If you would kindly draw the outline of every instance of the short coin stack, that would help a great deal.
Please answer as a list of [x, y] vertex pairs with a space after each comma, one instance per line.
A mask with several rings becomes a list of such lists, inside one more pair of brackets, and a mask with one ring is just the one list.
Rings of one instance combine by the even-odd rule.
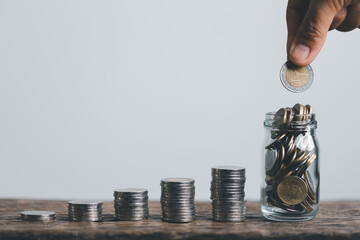
[[54, 220], [55, 218], [55, 212], [47, 211], [43, 211], [34, 210], [30, 211], [27, 211], [21, 212], [21, 218], [22, 220], [31, 221], [45, 221]]
[[129, 188], [125, 189], [118, 189], [114, 191], [114, 202], [115, 214], [114, 216], [115, 220], [132, 221], [137, 221], [147, 219], [149, 215], [148, 202], [148, 190], [141, 188]]
[[102, 201], [77, 200], [73, 200], [75, 201], [69, 201], [68, 206], [68, 212], [69, 220], [72, 221], [86, 221], [93, 222], [102, 221]]
[[161, 201], [162, 213], [163, 221], [170, 222], [185, 223], [194, 221], [196, 218], [196, 209], [194, 197], [195, 197], [195, 185], [194, 187], [195, 180], [187, 178], [166, 178], [161, 180]]
[[223, 222], [235, 222], [244, 221], [246, 216], [246, 205], [244, 187], [246, 178], [245, 175], [245, 168], [241, 167], [233, 166], [218, 166], [212, 168], [211, 196], [212, 202], [212, 217], [214, 221]]

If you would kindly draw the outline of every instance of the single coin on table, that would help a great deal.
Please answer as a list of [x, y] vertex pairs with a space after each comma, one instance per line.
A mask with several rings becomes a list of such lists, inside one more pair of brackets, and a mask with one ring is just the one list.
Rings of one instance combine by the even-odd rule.
[[25, 211], [21, 212], [21, 218], [22, 220], [31, 221], [45, 221], [54, 220], [55, 218], [55, 212], [49, 211], [45, 211], [34, 210], [30, 211]]
[[297, 93], [303, 92], [309, 88], [312, 84], [314, 76], [313, 70], [312, 69], [310, 65], [308, 65], [304, 67], [299, 67], [295, 65], [288, 61], [281, 67], [280, 74], [280, 78], [281, 82], [286, 89], [292, 92]]

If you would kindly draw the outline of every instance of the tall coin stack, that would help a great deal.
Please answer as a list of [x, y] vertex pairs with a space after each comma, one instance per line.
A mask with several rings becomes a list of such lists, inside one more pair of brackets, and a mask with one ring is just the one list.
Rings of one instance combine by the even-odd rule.
[[241, 167], [233, 166], [218, 166], [212, 168], [211, 196], [212, 202], [212, 217], [214, 221], [223, 222], [235, 222], [244, 221], [246, 216], [246, 205], [244, 188], [246, 179], [245, 174], [245, 168]]
[[115, 220], [132, 221], [137, 221], [147, 219], [149, 215], [148, 202], [148, 190], [141, 188], [130, 188], [126, 189], [118, 189], [114, 191], [114, 202], [115, 214], [114, 216]]
[[93, 222], [102, 221], [102, 201], [97, 201], [79, 200], [75, 200], [73, 201], [69, 201], [68, 206], [68, 212], [69, 220], [72, 221], [88, 221]]
[[162, 213], [163, 221], [169, 222], [184, 223], [191, 222], [196, 219], [196, 209], [194, 197], [195, 197], [195, 185], [194, 187], [195, 180], [187, 178], [167, 178], [161, 180], [161, 201]]

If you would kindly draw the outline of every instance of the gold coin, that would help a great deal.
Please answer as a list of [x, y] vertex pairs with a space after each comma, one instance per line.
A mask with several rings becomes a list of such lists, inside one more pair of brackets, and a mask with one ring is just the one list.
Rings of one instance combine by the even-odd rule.
[[287, 122], [290, 123], [293, 119], [295, 113], [293, 108], [287, 108]]
[[287, 204], [292, 205], [301, 204], [307, 196], [308, 190], [306, 184], [302, 178], [295, 176], [289, 176], [279, 183], [277, 190], [278, 195], [281, 200], [282, 201]]
[[297, 88], [301, 88], [305, 86], [308, 83], [309, 79], [309, 72], [307, 68], [305, 67], [299, 67], [295, 68], [288, 68], [285, 73], [285, 78], [288, 84], [293, 87]]
[[309, 203], [305, 200], [301, 203], [300, 204], [305, 210], [305, 211], [309, 213], [313, 211], [313, 210]]
[[280, 126], [286, 123], [287, 121], [287, 112], [285, 108], [282, 108], [278, 110], [275, 114], [274, 119], [274, 123], [276, 126]]
[[302, 115], [304, 115], [305, 107], [303, 105], [299, 104], [295, 104], [293, 108], [295, 112], [295, 115], [294, 120], [297, 121], [302, 121], [304, 116]]
[[314, 189], [313, 191], [314, 187], [314, 186], [312, 181], [310, 173], [307, 172], [309, 171], [305, 171], [304, 175], [304, 179], [308, 187], [308, 194], [311, 199], [315, 201], [316, 199], [316, 195]]
[[307, 119], [311, 119], [312, 109], [312, 107], [311, 106], [307, 104], [305, 107], [305, 108], [307, 111]]
[[299, 93], [304, 91], [308, 89], [311, 85], [313, 81], [314, 76], [313, 71], [310, 65], [309, 65], [305, 67], [300, 67], [295, 65], [288, 61], [281, 67], [280, 74], [280, 80], [284, 87], [288, 90], [292, 92]]

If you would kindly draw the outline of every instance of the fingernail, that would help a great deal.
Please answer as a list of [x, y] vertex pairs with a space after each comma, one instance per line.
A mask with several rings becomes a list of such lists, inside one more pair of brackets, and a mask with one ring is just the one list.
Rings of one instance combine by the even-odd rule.
[[307, 46], [300, 44], [296, 44], [295, 47], [293, 45], [292, 48], [290, 50], [290, 55], [295, 59], [300, 60], [304, 60], [308, 57], [310, 50]]

